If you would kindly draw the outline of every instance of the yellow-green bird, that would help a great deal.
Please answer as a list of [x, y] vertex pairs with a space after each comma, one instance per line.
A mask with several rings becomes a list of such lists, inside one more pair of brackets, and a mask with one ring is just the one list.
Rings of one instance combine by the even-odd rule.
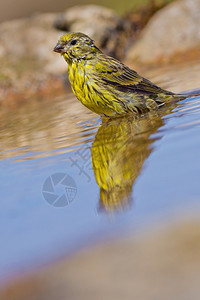
[[142, 114], [151, 110], [159, 107], [166, 103], [186, 98], [186, 95], [179, 95], [163, 89], [157, 86], [134, 71], [119, 61], [102, 53], [102, 51], [96, 47], [92, 39], [83, 33], [71, 33], [62, 35], [53, 51], [60, 53], [64, 58], [68, 64], [68, 73], [73, 92], [81, 103], [92, 111], [102, 116], [115, 117], [127, 114]]

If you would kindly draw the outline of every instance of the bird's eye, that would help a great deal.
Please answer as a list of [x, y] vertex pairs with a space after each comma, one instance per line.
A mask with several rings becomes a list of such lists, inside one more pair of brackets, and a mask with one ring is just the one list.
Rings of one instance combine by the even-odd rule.
[[70, 43], [70, 45], [75, 45], [77, 42], [77, 40], [72, 40]]

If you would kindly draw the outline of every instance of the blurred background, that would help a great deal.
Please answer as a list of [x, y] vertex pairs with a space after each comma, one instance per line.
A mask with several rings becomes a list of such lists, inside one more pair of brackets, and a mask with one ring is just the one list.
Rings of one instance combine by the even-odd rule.
[[[125, 12], [129, 9], [137, 7], [142, 4], [146, 4], [148, 2], [152, 2], [152, 0], [148, 1], [149, 0], [127, 0], [121, 1], [107, 0], [109, 1], [104, 0], [100, 1], [96, 0], [97, 1], [75, 0], [77, 1], [71, 0], [56, 0], [58, 1], [50, 0], [44, 0], [40, 1], [36, 0], [34, 1], [16, 0], [8, 0], [6, 1], [2, 0], [0, 6], [1, 7], [0, 14], [0, 22], [13, 19], [31, 15], [32, 13], [39, 12], [60, 12], [72, 6], [80, 4], [96, 4], [115, 9], [119, 14], [123, 14]], [[168, 2], [171, 0], [156, 0], [157, 3]]]
[[0, 187], [1, 195], [0, 206], [0, 300], [67, 300], [92, 299], [188, 300], [200, 298], [199, 280], [200, 274], [200, 190], [199, 185], [200, 163], [200, 96], [189, 97], [178, 103], [172, 103], [134, 120], [125, 118], [103, 122], [101, 118], [84, 107], [72, 93], [67, 75], [67, 63], [53, 49], [62, 33], [70, 31], [81, 31], [91, 36], [103, 52], [117, 58], [161, 87], [179, 93], [187, 90], [200, 92], [200, 0], [115, 0], [91, 1], [37, 0], [33, 1], [17, 0], [0, 1]]

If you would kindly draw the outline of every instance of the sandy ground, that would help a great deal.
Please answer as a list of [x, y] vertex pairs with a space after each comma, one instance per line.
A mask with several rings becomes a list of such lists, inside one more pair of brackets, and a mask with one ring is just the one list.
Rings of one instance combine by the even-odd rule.
[[84, 299], [90, 300], [91, 299], [114, 299], [167, 300], [180, 300], [199, 299], [200, 295], [200, 288], [199, 284], [200, 272], [200, 222], [186, 218], [182, 219], [160, 229], [147, 234], [136, 236], [132, 235], [131, 237], [121, 240], [107, 243], [103, 245], [94, 247], [89, 250], [85, 250], [75, 255], [69, 260], [64, 260], [50, 267], [46, 268], [16, 282], [5, 288], [0, 295], [2, 300], [46, 300], [57, 299], [62, 300], [69, 299], [73, 300]]

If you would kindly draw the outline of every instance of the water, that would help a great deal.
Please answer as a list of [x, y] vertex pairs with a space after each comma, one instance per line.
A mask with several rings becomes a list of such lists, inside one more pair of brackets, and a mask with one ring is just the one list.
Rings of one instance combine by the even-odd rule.
[[127, 232], [133, 232], [137, 230], [146, 230], [153, 224], [161, 225], [164, 220], [170, 222], [171, 217], [200, 209], [200, 187], [199, 183], [200, 163], [199, 155], [200, 145], [200, 97], [193, 97], [151, 113], [136, 120], [120, 119], [102, 123], [101, 119], [83, 107], [72, 94], [68, 93], [62, 97], [42, 101], [36, 99], [20, 108], [1, 109], [0, 138], [1, 146], [0, 159], [1, 193], [0, 228], [1, 245], [0, 266], [0, 281], [49, 262], [83, 247], [114, 235], [120, 236]]

